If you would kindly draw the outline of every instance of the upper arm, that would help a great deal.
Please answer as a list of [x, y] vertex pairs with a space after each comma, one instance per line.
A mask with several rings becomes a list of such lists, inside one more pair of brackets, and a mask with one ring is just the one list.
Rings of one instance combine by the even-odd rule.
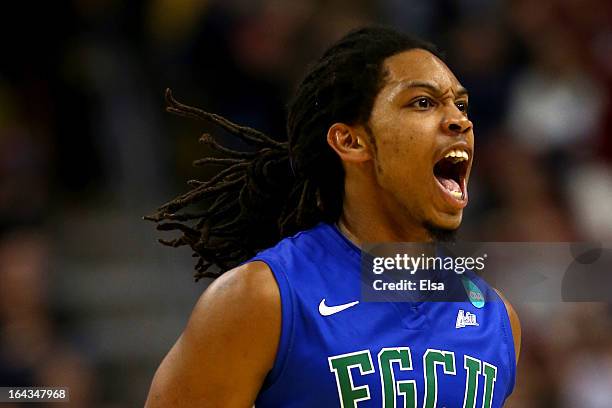
[[495, 289], [498, 294], [504, 303], [510, 322], [511, 326], [514, 344], [515, 348], [515, 352], [516, 362], [518, 363], [520, 353], [521, 345], [521, 326], [520, 321], [518, 315], [510, 303], [501, 292]]
[[267, 374], [273, 366], [280, 335], [281, 316], [279, 291], [269, 267], [264, 262], [253, 262], [227, 272], [210, 285], [196, 304], [185, 330], [162, 362], [154, 377], [146, 404], [150, 408], [171, 406], [176, 407], [203, 407], [212, 406], [235, 407], [251, 407]]

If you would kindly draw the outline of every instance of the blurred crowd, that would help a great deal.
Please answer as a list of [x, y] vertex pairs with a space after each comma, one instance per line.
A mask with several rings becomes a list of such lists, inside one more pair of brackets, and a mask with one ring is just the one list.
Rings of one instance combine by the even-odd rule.
[[[184, 180], [202, 176], [190, 164], [203, 153], [196, 143], [202, 126], [164, 114], [163, 90], [169, 86], [180, 99], [282, 139], [284, 132], [285, 105], [308, 63], [348, 30], [370, 23], [386, 24], [435, 42], [446, 55], [449, 66], [470, 92], [470, 116], [475, 125], [477, 148], [462, 239], [478, 241], [612, 241], [612, 3], [605, 0], [332, 0], [207, 0], [75, 0], [59, 2], [13, 3], [0, 24], [3, 55], [0, 64], [0, 385], [69, 385], [74, 406], [124, 407], [142, 405], [155, 367], [180, 330], [203, 284], [190, 284], [190, 253], [156, 247], [154, 229], [139, 218], [187, 187]], [[523, 346], [516, 390], [507, 407], [612, 408], [612, 306], [600, 303], [516, 304], [523, 326]]]

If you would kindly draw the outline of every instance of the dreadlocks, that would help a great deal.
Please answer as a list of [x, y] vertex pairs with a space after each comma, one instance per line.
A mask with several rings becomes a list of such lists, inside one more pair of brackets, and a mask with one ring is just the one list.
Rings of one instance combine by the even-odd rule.
[[[367, 125], [374, 100], [384, 80], [383, 61], [388, 57], [409, 49], [421, 48], [439, 55], [432, 45], [384, 27], [370, 27], [351, 32], [326, 51], [322, 57], [311, 69], [299, 86], [289, 109], [287, 123], [287, 141], [278, 141], [252, 128], [237, 125], [222, 117], [181, 103], [175, 100], [170, 90], [166, 90], [167, 111], [185, 117], [206, 121], [220, 127], [253, 147], [253, 151], [238, 151], [224, 146], [208, 134], [201, 135], [200, 141], [225, 157], [207, 157], [194, 162], [195, 166], [210, 165], [221, 166], [220, 172], [207, 181], [189, 180], [192, 189], [158, 208], [155, 213], [144, 218], [158, 223], [157, 230], [179, 230], [183, 235], [173, 240], [159, 240], [162, 244], [174, 247], [189, 245], [199, 259], [196, 265], [195, 279], [214, 277], [254, 256], [258, 250], [272, 246], [281, 239], [302, 230], [311, 228], [320, 222], [335, 222], [341, 214], [344, 190], [344, 171], [340, 160], [326, 142], [327, 129], [335, 122]], [[202, 203], [206, 209], [198, 212], [178, 212], [192, 205]]]

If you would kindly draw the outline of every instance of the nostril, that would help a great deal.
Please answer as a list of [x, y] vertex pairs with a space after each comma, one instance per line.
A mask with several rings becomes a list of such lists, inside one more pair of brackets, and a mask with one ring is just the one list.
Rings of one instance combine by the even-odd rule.
[[449, 125], [449, 130], [453, 131], [454, 132], [460, 132], [462, 130], [461, 126], [455, 123], [453, 123]]

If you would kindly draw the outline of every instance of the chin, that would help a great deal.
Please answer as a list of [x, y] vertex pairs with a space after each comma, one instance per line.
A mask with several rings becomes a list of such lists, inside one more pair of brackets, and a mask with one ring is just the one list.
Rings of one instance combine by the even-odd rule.
[[461, 224], [463, 212], [459, 211], [455, 213], [440, 213], [430, 219], [430, 220], [425, 223], [439, 229], [455, 230], [459, 228]]
[[431, 224], [425, 223], [424, 225], [430, 235], [433, 242], [455, 242], [457, 233], [460, 226], [454, 227], [444, 227], [436, 226]]
[[434, 221], [433, 220], [424, 222], [424, 227], [427, 229], [431, 236], [433, 241], [440, 242], [453, 242], [461, 224], [462, 218], [462, 213], [460, 213], [455, 215], [445, 214], [445, 216], [441, 217]]

